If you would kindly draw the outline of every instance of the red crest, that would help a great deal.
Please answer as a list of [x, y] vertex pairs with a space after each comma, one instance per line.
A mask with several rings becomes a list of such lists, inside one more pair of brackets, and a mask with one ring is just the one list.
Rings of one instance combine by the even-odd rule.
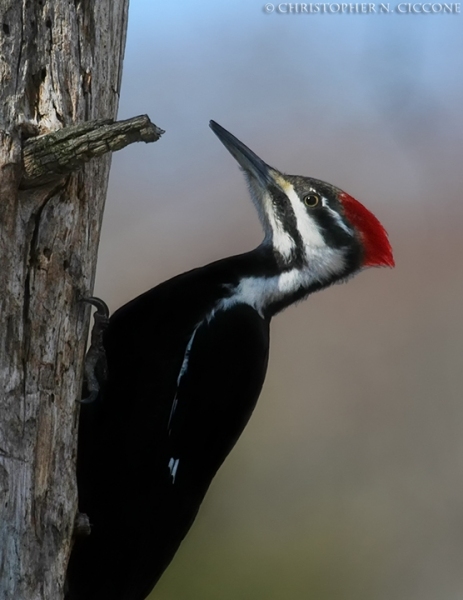
[[392, 267], [395, 265], [391, 247], [386, 230], [375, 216], [359, 202], [344, 192], [342, 192], [339, 197], [344, 209], [347, 218], [357, 231], [363, 243], [364, 249], [364, 256], [362, 265], [365, 267], [376, 266], [385, 266]]

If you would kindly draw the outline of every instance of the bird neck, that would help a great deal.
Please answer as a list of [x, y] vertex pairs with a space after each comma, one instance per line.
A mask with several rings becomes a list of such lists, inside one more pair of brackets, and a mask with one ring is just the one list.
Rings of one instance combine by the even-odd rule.
[[226, 293], [218, 302], [214, 310], [227, 310], [238, 304], [246, 304], [252, 307], [264, 318], [269, 318], [295, 302], [304, 298], [309, 294], [325, 287], [344, 276], [338, 276], [326, 269], [326, 254], [323, 261], [317, 259], [315, 255], [312, 264], [291, 264], [283, 266], [271, 247], [264, 243], [256, 249], [248, 253], [228, 258], [218, 262], [218, 272], [223, 274], [225, 265], [226, 281], [222, 279], [222, 286]]

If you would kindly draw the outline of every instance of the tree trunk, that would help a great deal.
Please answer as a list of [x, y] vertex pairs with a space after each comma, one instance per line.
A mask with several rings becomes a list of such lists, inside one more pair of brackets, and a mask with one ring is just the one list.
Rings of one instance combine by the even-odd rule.
[[[85, 159], [72, 163], [72, 156], [79, 153], [79, 144], [68, 152], [69, 168], [49, 169], [49, 176], [36, 175], [25, 158], [34, 159], [33, 143], [55, 137], [31, 138], [94, 119], [113, 119], [117, 113], [127, 20], [128, 0], [0, 0], [0, 431], [0, 599], [5, 600], [58, 600], [62, 597], [66, 566], [69, 555], [76, 509], [75, 459], [77, 419], [89, 310], [79, 299], [92, 293], [98, 244], [110, 164], [110, 153], [87, 162], [78, 172], [68, 172], [92, 156], [111, 150], [111, 144], [96, 152], [84, 148]], [[47, 153], [41, 163], [47, 171]], [[88, 137], [78, 138], [88, 144]]]

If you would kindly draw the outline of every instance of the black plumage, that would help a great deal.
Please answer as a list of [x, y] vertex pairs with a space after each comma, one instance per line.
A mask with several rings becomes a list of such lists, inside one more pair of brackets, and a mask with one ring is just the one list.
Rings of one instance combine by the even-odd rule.
[[164, 571], [190, 527], [214, 475], [238, 439], [254, 408], [265, 378], [269, 349], [269, 323], [274, 314], [288, 305], [359, 270], [363, 265], [390, 264], [392, 259], [385, 232], [373, 216], [361, 204], [355, 214], [374, 219], [376, 239], [372, 251], [365, 238], [371, 235], [349, 218], [353, 208], [337, 188], [309, 178], [285, 176], [268, 166], [246, 147], [217, 124], [211, 126], [245, 171], [266, 232], [264, 242], [254, 251], [225, 259], [189, 272], [161, 284], [120, 308], [112, 317], [103, 337], [109, 373], [96, 402], [82, 406], [78, 458], [79, 511], [88, 514], [92, 527], [91, 536], [76, 541], [69, 565], [67, 600], [143, 600]]
[[[224, 283], [231, 283], [233, 278], [223, 278], [224, 272], [233, 275], [233, 266], [229, 261], [227, 271], [219, 263], [213, 273], [209, 268], [199, 269], [163, 284], [144, 294], [115, 313], [105, 336], [108, 365], [108, 383], [103, 397], [94, 404], [83, 406], [81, 418], [79, 477], [80, 510], [88, 515], [93, 525], [91, 536], [77, 543], [70, 565], [69, 578], [78, 598], [135, 600], [144, 598], [167, 566], [194, 519], [212, 478], [244, 428], [256, 403], [265, 377], [268, 355], [269, 319], [260, 317], [251, 307], [240, 304], [208, 321], [205, 317], [209, 314]], [[179, 460], [174, 479], [169, 466], [170, 459]], [[186, 359], [186, 348], [195, 331], [195, 340]], [[177, 383], [185, 359], [189, 366]]]

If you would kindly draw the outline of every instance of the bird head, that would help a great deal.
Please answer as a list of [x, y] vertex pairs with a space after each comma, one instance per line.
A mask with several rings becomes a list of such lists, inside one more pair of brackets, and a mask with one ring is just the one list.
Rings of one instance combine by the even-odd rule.
[[366, 267], [383, 266], [394, 266], [392, 251], [386, 231], [376, 217], [357, 200], [333, 185], [313, 178], [284, 174], [268, 165], [245, 145], [216, 122], [210, 121], [210, 127], [237, 161], [245, 174], [253, 200], [263, 225], [265, 234], [263, 246], [274, 254], [280, 272], [297, 272], [304, 288], [318, 288], [343, 279]]

